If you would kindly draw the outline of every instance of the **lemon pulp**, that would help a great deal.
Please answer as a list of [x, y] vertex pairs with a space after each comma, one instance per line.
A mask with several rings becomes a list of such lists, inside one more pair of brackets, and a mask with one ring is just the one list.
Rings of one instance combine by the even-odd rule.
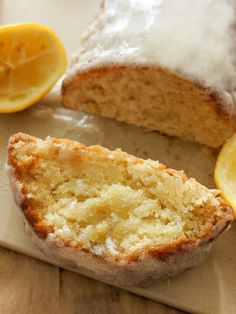
[[0, 27], [0, 113], [7, 113], [23, 110], [36, 102], [46, 94], [64, 72], [66, 67], [66, 55], [65, 50], [61, 42], [55, 33], [48, 27], [34, 23], [24, 23], [26, 24], [12, 25]]
[[226, 141], [226, 142], [222, 148], [217, 159], [214, 173], [214, 177], [216, 185], [222, 192], [222, 197], [233, 207], [235, 216], [236, 216], [236, 134]]

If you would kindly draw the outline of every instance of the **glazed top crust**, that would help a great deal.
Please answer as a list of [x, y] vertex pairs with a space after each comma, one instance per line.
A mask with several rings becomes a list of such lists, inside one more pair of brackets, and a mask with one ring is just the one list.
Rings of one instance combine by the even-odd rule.
[[79, 53], [79, 58], [74, 58], [74, 63], [69, 72], [69, 76], [74, 76], [77, 72], [109, 65], [127, 65], [158, 66], [169, 70], [195, 82], [218, 93], [222, 99], [224, 108], [228, 113], [236, 113], [236, 105], [234, 98], [236, 99], [236, 29], [235, 25], [236, 19], [236, 0], [200, 0], [196, 1], [182, 0], [151, 0], [147, 1], [139, 0], [107, 0], [102, 3], [101, 11], [82, 40], [82, 48]]

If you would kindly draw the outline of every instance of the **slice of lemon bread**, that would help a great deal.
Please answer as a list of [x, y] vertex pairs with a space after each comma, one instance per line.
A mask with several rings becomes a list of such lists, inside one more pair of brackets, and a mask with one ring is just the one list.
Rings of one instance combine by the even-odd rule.
[[183, 172], [169, 169], [157, 161], [139, 159], [118, 149], [114, 151], [98, 146], [86, 146], [74, 141], [48, 137], [45, 141], [31, 136], [19, 133], [12, 136], [9, 141], [7, 167], [15, 199], [22, 209], [27, 223], [35, 238], [46, 254], [54, 258], [58, 264], [104, 281], [126, 285], [133, 285], [173, 275], [194, 265], [206, 255], [212, 245], [212, 241], [229, 225], [233, 218], [231, 208], [224, 203], [216, 190], [210, 190], [197, 182], [192, 178], [188, 179]]

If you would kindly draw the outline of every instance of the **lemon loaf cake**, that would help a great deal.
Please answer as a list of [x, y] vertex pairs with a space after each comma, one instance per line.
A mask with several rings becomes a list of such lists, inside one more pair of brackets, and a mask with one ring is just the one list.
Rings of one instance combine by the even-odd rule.
[[100, 12], [83, 38], [81, 48], [64, 80], [62, 88], [62, 103], [67, 107], [84, 110], [103, 116], [138, 125], [151, 130], [157, 130], [163, 133], [202, 143], [212, 147], [219, 147], [236, 129], [235, 107], [236, 91], [236, 34], [235, 19], [236, 0], [201, 0], [197, 1], [181, 0], [150, 1], [134, 0], [107, 0], [102, 3]]
[[9, 141], [7, 167], [14, 196], [23, 212], [28, 226], [40, 247], [60, 265], [107, 282], [125, 285], [137, 285], [174, 275], [196, 264], [206, 256], [210, 249], [213, 241], [232, 221], [232, 210], [218, 195], [218, 191], [208, 189], [191, 178], [187, 178], [183, 172], [167, 168], [157, 161], [139, 159], [120, 150], [111, 151], [100, 146], [86, 146], [74, 141], [48, 137], [45, 141], [31, 136], [19, 133], [12, 136]]

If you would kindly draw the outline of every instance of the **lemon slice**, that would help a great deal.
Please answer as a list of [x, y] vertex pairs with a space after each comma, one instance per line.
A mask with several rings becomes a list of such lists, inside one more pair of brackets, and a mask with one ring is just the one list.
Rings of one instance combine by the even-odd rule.
[[235, 216], [236, 216], [236, 134], [226, 141], [226, 142], [222, 148], [218, 157], [217, 160], [214, 173], [214, 177], [217, 188], [221, 190], [223, 198], [233, 207]]
[[66, 53], [62, 43], [55, 33], [48, 27], [34, 23], [24, 23], [24, 24], [4, 26], [0, 27], [0, 113], [9, 113], [22, 110], [32, 105], [44, 96], [52, 87], [66, 69]]

